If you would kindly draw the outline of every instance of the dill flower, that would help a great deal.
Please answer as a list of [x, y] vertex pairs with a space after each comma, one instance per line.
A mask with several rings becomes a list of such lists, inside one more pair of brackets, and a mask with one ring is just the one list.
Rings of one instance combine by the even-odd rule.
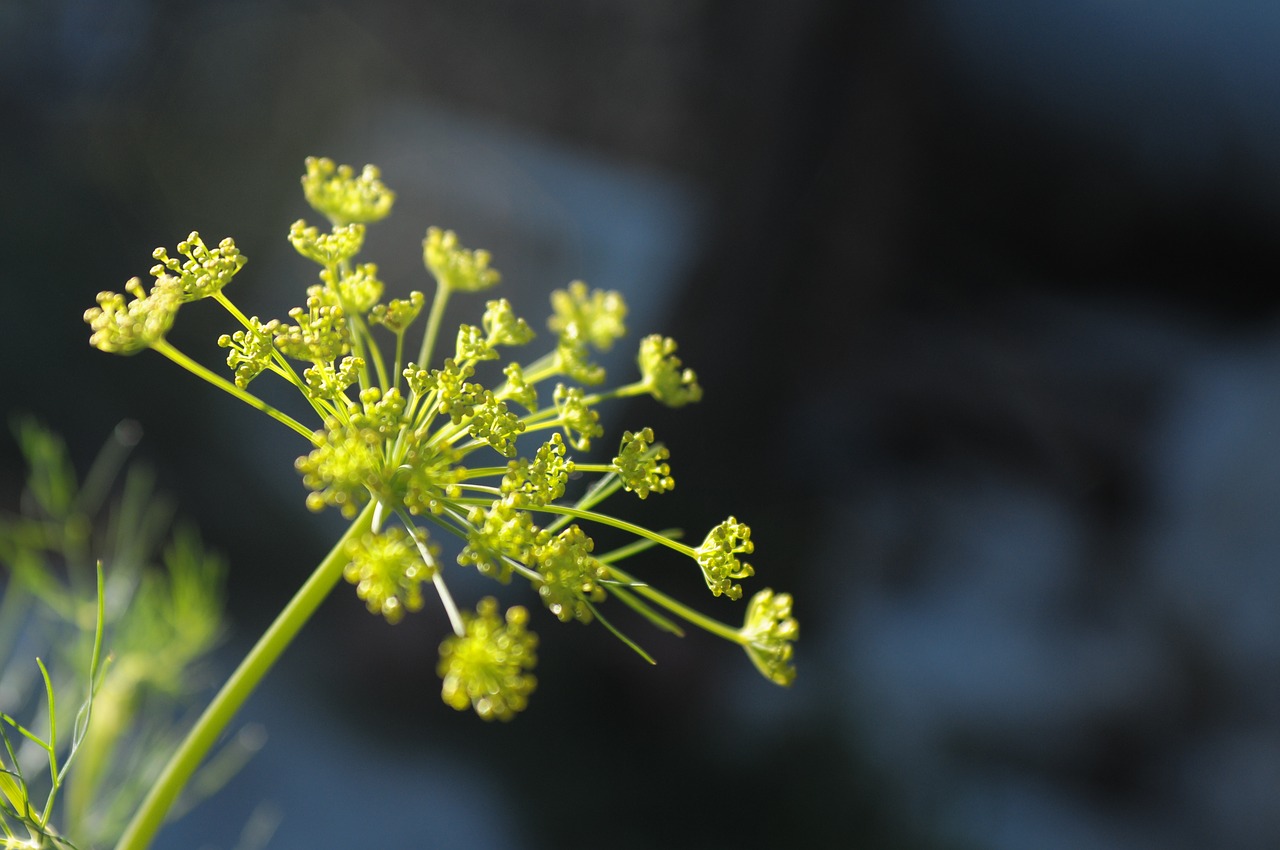
[[[431, 226], [422, 244], [423, 263], [437, 285], [433, 299], [416, 289], [392, 299], [376, 265], [361, 259], [367, 225], [388, 215], [395, 197], [372, 165], [358, 171], [323, 158], [309, 158], [302, 184], [307, 201], [331, 223], [327, 232], [297, 220], [287, 236], [298, 253], [320, 267], [303, 303], [281, 320], [246, 316], [223, 291], [246, 262], [230, 238], [210, 249], [194, 231], [177, 249], [177, 258], [158, 248], [149, 291], [135, 277], [121, 294], [103, 292], [85, 317], [94, 347], [126, 355], [149, 347], [295, 431], [306, 443], [295, 463], [311, 511], [335, 508], [353, 521], [332, 581], [348, 580], [367, 610], [392, 624], [427, 607], [434, 592], [453, 632], [441, 645], [442, 698], [457, 709], [471, 708], [484, 719], [509, 719], [525, 707], [534, 688], [535, 646], [529, 611], [517, 604], [501, 616], [493, 598], [481, 598], [474, 614], [459, 610], [448, 584], [460, 566], [502, 583], [527, 584], [555, 623], [573, 621], [604, 629], [647, 659], [655, 660], [619, 627], [629, 617], [679, 635], [682, 621], [739, 644], [767, 680], [785, 686], [794, 681], [793, 650], [798, 633], [789, 595], [764, 590], [750, 598], [742, 627], [728, 626], [675, 599], [630, 571], [629, 563], [669, 558], [699, 572], [713, 595], [741, 601], [754, 549], [750, 528], [730, 515], [694, 547], [683, 542], [679, 530], [650, 530], [607, 512], [603, 503], [621, 489], [645, 498], [674, 488], [667, 448], [647, 426], [625, 431], [608, 463], [589, 456], [593, 443], [606, 435], [599, 410], [614, 399], [646, 395], [671, 408], [697, 402], [703, 393], [695, 372], [680, 360], [674, 340], [654, 333], [641, 339], [631, 380], [610, 386], [605, 370], [591, 359], [626, 335], [627, 308], [622, 295], [576, 281], [553, 293], [547, 326], [554, 335], [540, 352], [518, 357], [538, 340], [531, 326], [505, 297], [488, 299], [475, 322], [441, 330], [449, 297], [488, 291], [502, 280], [487, 251], [461, 246], [456, 233]], [[208, 296], [239, 325], [217, 339], [226, 352], [227, 378], [178, 352], [166, 339], [179, 305]], [[301, 413], [295, 418], [247, 390], [267, 374], [299, 391]], [[610, 551], [597, 551], [594, 536], [606, 528], [631, 538]], [[451, 567], [426, 528], [461, 542]], [[404, 349], [415, 326], [422, 329], [416, 357]], [[437, 358], [437, 343], [453, 342]]]
[[529, 696], [536, 687], [536, 678], [529, 672], [536, 664], [537, 636], [525, 629], [528, 611], [520, 606], [509, 607], [504, 618], [499, 618], [497, 602], [491, 597], [486, 597], [478, 603], [475, 616], [463, 613], [465, 634], [448, 636], [441, 646], [438, 672], [442, 680], [442, 698], [447, 704], [460, 711], [472, 707], [481, 719], [509, 721], [527, 706]]

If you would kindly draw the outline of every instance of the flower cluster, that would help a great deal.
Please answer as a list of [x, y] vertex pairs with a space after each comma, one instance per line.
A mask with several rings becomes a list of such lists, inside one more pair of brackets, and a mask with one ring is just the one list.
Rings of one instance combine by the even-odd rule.
[[[502, 279], [486, 251], [464, 248], [454, 232], [430, 228], [422, 245], [424, 266], [437, 285], [416, 352], [406, 341], [429, 299], [419, 290], [389, 301], [375, 264], [355, 261], [364, 245], [365, 225], [387, 216], [395, 198], [372, 165], [358, 171], [323, 158], [310, 158], [302, 182], [307, 201], [331, 223], [327, 231], [297, 220], [287, 237], [300, 255], [318, 266], [318, 280], [284, 320], [245, 316], [223, 292], [245, 261], [229, 238], [210, 250], [195, 232], [176, 248], [182, 261], [157, 248], [156, 282], [148, 292], [136, 278], [125, 285], [128, 296], [103, 292], [87, 315], [93, 346], [126, 354], [150, 347], [278, 420], [310, 441], [296, 463], [312, 510], [335, 508], [368, 530], [347, 542], [343, 574], [369, 609], [392, 623], [424, 607], [427, 584], [437, 593], [454, 632], [440, 647], [444, 702], [489, 719], [508, 719], [524, 708], [534, 687], [535, 639], [526, 609], [516, 605], [500, 617], [496, 600], [482, 599], [474, 615], [458, 611], [430, 528], [462, 541], [455, 564], [500, 582], [526, 581], [555, 621], [599, 624], [644, 655], [600, 610], [613, 599], [652, 623], [675, 632], [677, 618], [736, 642], [769, 680], [786, 686], [794, 677], [792, 651], [798, 632], [789, 595], [761, 589], [748, 603], [745, 625], [737, 629], [704, 615], [624, 570], [623, 561], [659, 546], [699, 569], [712, 594], [738, 601], [755, 569], [740, 558], [754, 552], [750, 529], [732, 516], [712, 529], [697, 548], [680, 542], [678, 533], [651, 531], [599, 510], [599, 504], [623, 489], [643, 499], [674, 488], [669, 451], [646, 426], [625, 432], [610, 463], [575, 457], [605, 435], [598, 408], [610, 400], [647, 395], [672, 408], [697, 402], [703, 394], [695, 373], [676, 356], [676, 342], [655, 333], [640, 340], [634, 379], [613, 384], [595, 357], [625, 337], [627, 310], [623, 296], [576, 281], [552, 294], [548, 345], [536, 357], [513, 356], [538, 338], [533, 328], [505, 298], [488, 300], [477, 324], [462, 324], [455, 337], [441, 334], [440, 321], [452, 296], [489, 290]], [[179, 305], [207, 296], [221, 304], [240, 326], [220, 338], [231, 380], [197, 365], [165, 340]], [[247, 391], [252, 381], [269, 372], [297, 388], [316, 416], [309, 426]], [[599, 552], [592, 529], [614, 528], [634, 536], [634, 542]]]

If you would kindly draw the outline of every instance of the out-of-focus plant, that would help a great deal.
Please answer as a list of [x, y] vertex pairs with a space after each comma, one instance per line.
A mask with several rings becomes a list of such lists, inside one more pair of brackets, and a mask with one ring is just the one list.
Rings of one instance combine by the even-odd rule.
[[[360, 171], [312, 157], [301, 180], [306, 200], [329, 221], [327, 230], [297, 220], [287, 234], [292, 246], [319, 269], [303, 303], [278, 320], [246, 315], [224, 292], [247, 261], [230, 237], [211, 247], [194, 231], [171, 252], [156, 248], [149, 285], [133, 277], [121, 293], [102, 292], [86, 315], [92, 346], [126, 356], [150, 349], [296, 432], [305, 448], [295, 464], [314, 512], [333, 507], [350, 520], [349, 528], [237, 669], [172, 758], [118, 846], [123, 850], [147, 847], [169, 807], [217, 736], [330, 590], [345, 577], [371, 612], [393, 624], [425, 606], [426, 586], [433, 590], [452, 629], [439, 648], [443, 701], [488, 720], [508, 720], [526, 707], [533, 689], [537, 642], [528, 609], [517, 604], [502, 612], [493, 596], [481, 598], [472, 613], [456, 606], [434, 533], [458, 539], [457, 565], [504, 584], [518, 578], [557, 621], [597, 622], [646, 659], [653, 660], [604, 613], [611, 599], [663, 630], [680, 635], [684, 621], [740, 645], [767, 680], [786, 686], [794, 680], [793, 643], [799, 634], [789, 595], [763, 589], [748, 600], [742, 626], [724, 624], [657, 589], [623, 566], [650, 549], [665, 548], [699, 571], [712, 595], [738, 601], [753, 574], [751, 530], [731, 515], [693, 546], [676, 530], [653, 531], [602, 511], [599, 505], [622, 489], [646, 498], [674, 487], [668, 449], [645, 427], [623, 433], [611, 460], [577, 459], [605, 439], [597, 407], [611, 400], [646, 395], [671, 408], [700, 400], [698, 377], [677, 358], [675, 341], [657, 334], [642, 338], [636, 358], [637, 376], [608, 388], [605, 370], [594, 358], [626, 334], [623, 296], [575, 282], [551, 295], [551, 345], [536, 356], [514, 358], [508, 353], [531, 344], [537, 333], [505, 298], [487, 300], [478, 324], [462, 324], [444, 357], [436, 357], [445, 309], [454, 296], [489, 291], [501, 280], [486, 251], [466, 249], [453, 232], [430, 227], [422, 244], [423, 262], [436, 284], [418, 345], [405, 348], [428, 300], [421, 290], [387, 300], [377, 265], [358, 261], [367, 226], [389, 214], [395, 198], [372, 165]], [[218, 340], [231, 373], [226, 378], [177, 349], [167, 337], [181, 306], [209, 298], [226, 310], [238, 326]], [[295, 387], [309, 412], [307, 423], [275, 407], [248, 389], [265, 374]], [[635, 539], [610, 551], [599, 551], [592, 535], [598, 527], [619, 530]]]
[[[113, 844], [158, 777], [165, 760], [192, 725], [187, 712], [209, 682], [203, 662], [222, 636], [222, 562], [205, 551], [189, 525], [171, 530], [172, 510], [154, 491], [151, 475], [135, 465], [117, 482], [139, 429], [132, 422], [119, 425], [82, 482], [78, 479], [62, 439], [33, 420], [20, 419], [13, 430], [30, 471], [18, 511], [0, 516], [0, 563], [3, 593], [0, 603], [0, 812], [0, 847], [92, 847]], [[251, 742], [251, 734], [220, 753], [220, 760], [206, 765], [206, 775], [225, 775]]]

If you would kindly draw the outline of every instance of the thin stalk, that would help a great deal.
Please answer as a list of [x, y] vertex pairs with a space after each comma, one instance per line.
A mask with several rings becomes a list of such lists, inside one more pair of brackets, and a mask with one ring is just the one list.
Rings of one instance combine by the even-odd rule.
[[434, 298], [416, 365], [420, 368], [430, 368], [430, 361], [432, 357], [445, 310], [452, 290], [438, 283]]
[[745, 645], [749, 642], [739, 631], [684, 604], [642, 582], [615, 566], [610, 565], [609, 570], [617, 580], [630, 591], [645, 597], [673, 614], [706, 631], [737, 644]]
[[[608, 525], [654, 542], [696, 559], [697, 550], [666, 537], [659, 533], [608, 515], [554, 504], [528, 506], [529, 510], [558, 515]], [[461, 505], [487, 507], [493, 503], [484, 499], [464, 497], [452, 500], [454, 504]]]
[[166, 765], [159, 778], [131, 820], [115, 850], [146, 850], [172, 806], [194, 772], [245, 701], [250, 696], [281, 654], [340, 580], [348, 558], [346, 551], [347, 543], [370, 529], [377, 503], [374, 499], [362, 511], [245, 657], [197, 721]]
[[303, 436], [310, 442], [314, 441], [312, 431], [286, 414], [213, 372], [181, 352], [163, 339], [153, 344], [153, 349], [190, 372], [285, 425]]
[[[272, 360], [274, 365], [271, 370], [306, 394], [306, 385], [289, 363], [287, 359], [279, 350], [272, 346]], [[255, 332], [250, 320], [228, 299], [222, 291], [218, 290], [213, 295], [214, 300], [226, 309], [248, 331]]]

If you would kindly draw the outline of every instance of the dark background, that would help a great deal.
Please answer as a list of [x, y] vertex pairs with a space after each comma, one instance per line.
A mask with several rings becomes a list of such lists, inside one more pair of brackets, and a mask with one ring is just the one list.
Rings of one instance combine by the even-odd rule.
[[[229, 294], [248, 314], [279, 315], [298, 302], [311, 272], [283, 240], [290, 221], [309, 214], [296, 184], [306, 154], [379, 165], [399, 197], [393, 217], [372, 229], [366, 251], [398, 292], [427, 287], [418, 244], [428, 223], [457, 229], [466, 244], [491, 249], [520, 313], [537, 318], [547, 292], [576, 276], [628, 296], [632, 334], [670, 333], [707, 390], [703, 404], [673, 413], [639, 402], [614, 409], [613, 430], [651, 424], [672, 450], [676, 491], [613, 508], [652, 527], [683, 526], [696, 538], [730, 512], [753, 526], [759, 586], [793, 592], [802, 626], [796, 687], [784, 692], [761, 681], [737, 649], [700, 634], [678, 642], [631, 629], [660, 661], [650, 669], [605, 633], [534, 616], [542, 640], [539, 693], [518, 722], [493, 727], [442, 706], [433, 664], [446, 623], [434, 607], [392, 629], [368, 616], [350, 591], [336, 593], [245, 712], [273, 737], [239, 782], [162, 837], [158, 847], [230, 847], [262, 798], [284, 816], [272, 846], [496, 847], [1263, 848], [1280, 844], [1280, 338], [1276, 327], [1280, 164], [1280, 13], [1250, 0], [1126, 4], [948, 0], [889, 2], [423, 2], [186, 4], [0, 1], [0, 241], [5, 412], [32, 411], [63, 432], [84, 462], [121, 417], [141, 420], [144, 456], [232, 567], [229, 667], [341, 531], [336, 517], [308, 515], [291, 462], [302, 449], [292, 435], [149, 353], [127, 360], [90, 351], [79, 316], [99, 289], [117, 289], [190, 231], [233, 236], [251, 261]], [[170, 340], [212, 366], [226, 321], [211, 304], [185, 309]], [[729, 620], [740, 615], [656, 561], [649, 576]], [[0, 457], [4, 493], [16, 491], [21, 466], [9, 447]], [[475, 304], [462, 303], [447, 321], [474, 321]], [[467, 603], [490, 588], [458, 579]]]

